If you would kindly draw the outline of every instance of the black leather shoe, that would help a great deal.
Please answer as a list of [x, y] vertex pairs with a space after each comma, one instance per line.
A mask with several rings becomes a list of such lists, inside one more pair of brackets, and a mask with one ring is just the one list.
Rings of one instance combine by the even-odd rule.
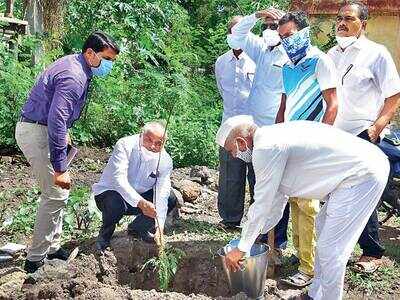
[[69, 256], [69, 252], [61, 248], [59, 248], [56, 252], [47, 255], [47, 259], [51, 260], [54, 259], [58, 259], [66, 261], [67, 260]]
[[240, 222], [230, 222], [222, 220], [218, 224], [218, 226], [226, 230], [240, 230]]
[[24, 269], [27, 273], [33, 273], [37, 271], [42, 265], [43, 267], [44, 261], [45, 260], [35, 261], [25, 260]]
[[142, 233], [140, 233], [134, 230], [132, 230], [128, 228], [128, 235], [132, 236], [133, 237], [143, 241], [150, 244], [155, 244], [155, 242], [154, 235], [148, 232]]

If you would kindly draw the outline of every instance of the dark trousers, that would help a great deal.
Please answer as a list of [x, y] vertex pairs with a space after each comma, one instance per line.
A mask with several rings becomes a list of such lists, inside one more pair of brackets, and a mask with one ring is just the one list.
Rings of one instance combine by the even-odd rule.
[[[136, 215], [137, 217], [128, 225], [128, 229], [140, 235], [155, 231], [155, 219], [145, 216], [139, 208], [133, 207], [125, 201], [119, 193], [115, 191], [109, 190], [95, 196], [96, 205], [102, 213], [102, 225], [97, 240], [98, 245], [103, 249], [109, 245], [116, 226], [124, 215]], [[177, 200], [175, 194], [171, 191], [170, 197], [168, 199], [168, 213], [174, 208], [176, 207]], [[153, 202], [153, 191], [152, 189], [140, 195], [146, 200]]]
[[287, 203], [283, 214], [282, 217], [274, 229], [275, 237], [275, 248], [284, 249], [286, 248], [288, 240], [287, 235], [287, 230], [289, 221], [290, 211], [290, 205], [291, 204]]
[[[377, 207], [370, 217], [367, 224], [362, 233], [360, 237], [358, 242], [360, 246], [363, 251], [363, 255], [368, 256], [376, 257], [377, 258], [381, 258], [385, 252], [385, 248], [380, 244], [379, 233], [379, 223], [378, 218]], [[357, 136], [359, 137], [370, 142], [371, 142], [367, 129], [361, 133]]]
[[218, 211], [220, 216], [224, 222], [240, 223], [244, 212], [244, 205], [246, 181], [246, 174], [250, 188], [251, 204], [253, 201], [254, 194], [255, 176], [252, 165], [237, 158], [233, 158], [224, 148], [220, 147], [219, 154], [220, 167], [219, 168], [219, 180], [218, 203]]

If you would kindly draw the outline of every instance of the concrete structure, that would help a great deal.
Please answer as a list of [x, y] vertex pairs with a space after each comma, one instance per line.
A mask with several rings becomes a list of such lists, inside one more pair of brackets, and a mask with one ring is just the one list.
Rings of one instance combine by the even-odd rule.
[[[400, 0], [362, 0], [369, 7], [370, 16], [367, 27], [366, 35], [372, 40], [385, 45], [391, 53], [394, 59], [398, 69], [400, 72]], [[293, 0], [291, 4], [291, 10], [304, 10], [309, 14], [310, 18], [316, 29], [318, 41], [323, 44], [327, 44], [334, 36], [334, 31], [335, 18], [342, 2], [337, 0]]]

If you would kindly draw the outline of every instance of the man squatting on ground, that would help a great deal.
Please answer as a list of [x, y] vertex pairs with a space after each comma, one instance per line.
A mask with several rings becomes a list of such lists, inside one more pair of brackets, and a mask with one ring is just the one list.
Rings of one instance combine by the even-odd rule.
[[[216, 59], [215, 68], [215, 75], [218, 89], [223, 101], [223, 113], [222, 122], [231, 117], [244, 114], [250, 114], [249, 110], [248, 99], [252, 85], [256, 66], [249, 56], [240, 49], [231, 49]], [[218, 197], [218, 212], [222, 219], [220, 225], [228, 229], [235, 229], [240, 225], [244, 210], [245, 193], [246, 183], [246, 174], [249, 182], [251, 202], [253, 194], [255, 180], [253, 170], [251, 165], [231, 156], [222, 146], [219, 150], [219, 174]], [[228, 33], [231, 34], [231, 28], [240, 21], [242, 17], [236, 15], [228, 25]]]
[[[116, 225], [124, 215], [136, 215], [135, 219], [128, 225], [128, 233], [148, 243], [154, 243], [161, 244], [166, 216], [176, 207], [177, 199], [172, 191], [170, 177], [173, 167], [172, 159], [164, 148], [167, 136], [164, 123], [159, 122], [149, 122], [142, 128], [142, 133], [122, 138], [116, 143], [111, 156], [98, 183], [94, 184], [92, 188], [97, 206], [102, 213], [102, 225], [98, 236], [96, 245], [98, 250], [103, 250], [110, 246], [110, 241], [115, 229]], [[154, 221], [158, 218], [158, 224]]]
[[281, 217], [289, 196], [308, 199], [324, 199], [325, 203], [316, 219], [317, 237], [314, 280], [307, 294], [302, 296], [303, 300], [308, 296], [315, 300], [337, 300], [342, 299], [344, 279], [347, 262], [356, 243], [378, 202], [386, 185], [390, 167], [386, 156], [375, 146], [346, 132], [328, 125], [309, 121], [293, 121], [257, 128], [251, 116], [238, 116], [229, 119], [221, 125], [216, 138], [217, 143], [234, 156], [253, 163], [256, 179], [254, 202], [249, 208], [248, 219], [244, 226], [238, 247], [226, 254], [226, 264], [232, 271], [240, 270], [240, 261], [250, 249], [261, 231], [265, 233], [276, 225]]
[[95, 32], [88, 37], [83, 46], [81, 54], [69, 55], [59, 59], [47, 68], [38, 78], [22, 110], [20, 119], [16, 126], [15, 136], [17, 143], [30, 165], [41, 192], [39, 208], [37, 212], [33, 235], [32, 243], [28, 251], [24, 268], [29, 273], [35, 272], [43, 264], [45, 258], [52, 259], [56, 258], [66, 260], [69, 255], [64, 249], [60, 248], [63, 218], [63, 212], [67, 202], [71, 181], [67, 164], [67, 146], [69, 142], [68, 130], [79, 117], [86, 102], [89, 86], [93, 75], [104, 76], [111, 72], [112, 64], [119, 52], [119, 48], [109, 36], [101, 32]]

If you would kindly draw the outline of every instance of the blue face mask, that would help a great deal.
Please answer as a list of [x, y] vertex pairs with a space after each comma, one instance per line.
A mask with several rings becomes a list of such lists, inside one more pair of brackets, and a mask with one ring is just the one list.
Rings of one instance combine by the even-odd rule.
[[307, 27], [298, 32], [282, 40], [282, 45], [286, 52], [289, 58], [293, 63], [297, 63], [300, 59], [306, 56], [307, 51], [310, 46], [310, 29], [311, 28]]
[[[93, 75], [103, 77], [109, 74], [112, 68], [113, 64], [114, 63], [110, 60], [109, 60], [102, 58], [99, 66], [97, 67], [91, 67], [91, 69], [93, 73]], [[97, 55], [97, 54], [95, 55], [99, 58]]]

